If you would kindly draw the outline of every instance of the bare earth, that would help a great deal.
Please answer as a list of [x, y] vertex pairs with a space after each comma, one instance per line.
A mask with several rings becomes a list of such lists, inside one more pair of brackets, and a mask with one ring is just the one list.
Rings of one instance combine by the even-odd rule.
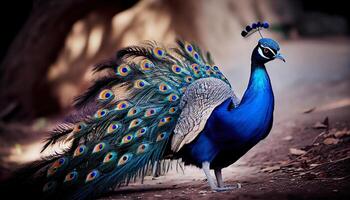
[[[267, 65], [273, 85], [276, 99], [275, 112], [275, 122], [270, 135], [251, 150], [240, 160], [223, 171], [225, 182], [229, 185], [240, 183], [243, 188], [225, 192], [211, 192], [201, 170], [190, 166], [186, 167], [184, 171], [172, 169], [166, 175], [153, 179], [147, 176], [143, 184], [137, 182], [109, 193], [100, 199], [220, 199], [346, 199], [350, 198], [350, 74], [350, 41], [346, 39], [342, 40], [325, 39], [321, 40], [290, 41], [281, 44], [283, 53], [287, 55], [287, 63], [275, 62]], [[232, 63], [224, 67], [224, 72], [231, 81], [238, 95], [242, 95], [249, 76], [249, 68], [240, 66], [249, 66], [249, 49], [246, 53], [240, 55], [245, 62], [227, 60], [222, 63]], [[11, 162], [25, 161], [23, 154], [0, 148], [3, 159]], [[23, 152], [37, 157], [40, 145], [36, 142], [25, 146], [23, 141]], [[0, 175], [5, 176], [9, 165], [4, 162], [1, 166], [3, 170]], [[0, 138], [1, 144], [5, 144], [4, 138]]]

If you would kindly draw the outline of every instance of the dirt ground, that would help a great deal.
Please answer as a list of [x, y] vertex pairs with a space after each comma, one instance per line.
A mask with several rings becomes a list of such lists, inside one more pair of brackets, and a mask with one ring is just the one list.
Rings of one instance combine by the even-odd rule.
[[[224, 192], [211, 192], [203, 174], [201, 170], [193, 167], [186, 167], [184, 171], [172, 169], [167, 174], [154, 179], [147, 176], [143, 184], [137, 182], [109, 193], [100, 199], [226, 199], [349, 199], [350, 195], [350, 60], [350, 41], [346, 39], [342, 40], [316, 40], [292, 41], [281, 44], [282, 50], [287, 56], [287, 61], [285, 65], [275, 62], [267, 65], [270, 74], [276, 98], [275, 121], [273, 128], [269, 136], [257, 145], [236, 163], [223, 170], [224, 181], [229, 185], [240, 183], [242, 188]], [[6, 126], [7, 130], [27, 132], [28, 136], [24, 135], [1, 136], [0, 140], [1, 146], [0, 151], [2, 160], [0, 177], [6, 177], [15, 163], [29, 161], [38, 157], [41, 145], [40, 140], [43, 135], [29, 136], [29, 131], [23, 131], [27, 127], [12, 129]], [[236, 89], [239, 96], [243, 93], [249, 74], [249, 68], [240, 68], [236, 69], [225, 68], [224, 70]], [[51, 122], [40, 119], [33, 125], [27, 125], [32, 130], [50, 126]], [[248, 58], [246, 62], [232, 62], [233, 65], [249, 66]], [[241, 57], [249, 57], [249, 50]], [[229, 59], [222, 63], [232, 63]], [[246, 79], [238, 78], [246, 76]]]
[[[223, 173], [226, 184], [231, 185], [240, 183], [242, 188], [224, 192], [211, 192], [204, 176], [200, 170], [192, 167], [186, 167], [184, 172], [173, 170], [166, 175], [153, 180], [149, 177], [145, 180], [144, 184], [136, 183], [108, 194], [101, 199], [152, 199], [156, 198], [163, 199], [348, 199], [350, 195], [350, 134], [349, 130], [350, 124], [349, 118], [350, 108], [346, 108], [329, 113], [330, 125], [331, 129], [322, 128], [321, 124], [316, 124], [312, 119], [310, 122], [282, 125], [275, 129], [283, 130], [280, 135], [275, 134], [261, 143], [235, 164], [225, 169]], [[325, 138], [337, 138], [338, 144], [324, 144]], [[345, 128], [347, 135], [340, 138], [335, 137], [333, 133], [341, 134]], [[308, 114], [311, 119], [317, 118], [325, 113]], [[292, 148], [300, 151], [293, 152]]]

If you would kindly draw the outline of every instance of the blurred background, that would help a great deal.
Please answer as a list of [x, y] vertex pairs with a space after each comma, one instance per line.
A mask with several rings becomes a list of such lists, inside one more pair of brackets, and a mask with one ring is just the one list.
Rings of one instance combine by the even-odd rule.
[[[170, 46], [174, 45], [175, 37], [197, 42], [201, 48], [211, 52], [216, 63], [220, 66], [239, 97], [243, 94], [249, 77], [250, 67], [250, 55], [259, 38], [258, 33], [244, 40], [239, 34], [247, 24], [258, 21], [268, 21], [271, 25], [271, 29], [262, 32], [265, 37], [272, 37], [280, 42], [281, 52], [286, 56], [287, 64], [277, 61], [269, 63], [267, 67], [273, 84], [276, 98], [276, 124], [293, 125], [294, 121], [301, 120], [300, 113], [309, 109], [322, 113], [332, 111], [344, 118], [349, 117], [350, 95], [350, 47], [349, 32], [350, 21], [346, 1], [336, 0], [330, 1], [274, 0], [139, 0], [28, 0], [26, 1], [13, 1], [9, 4], [1, 6], [1, 21], [2, 27], [0, 55], [0, 141], [1, 177], [5, 176], [14, 164], [27, 162], [38, 158], [42, 139], [50, 128], [54, 127], [60, 119], [72, 109], [73, 98], [88, 88], [94, 78], [91, 72], [91, 66], [114, 56], [117, 49], [130, 45], [134, 45], [146, 40], [155, 40]], [[274, 133], [283, 132], [283, 129], [274, 128]]]

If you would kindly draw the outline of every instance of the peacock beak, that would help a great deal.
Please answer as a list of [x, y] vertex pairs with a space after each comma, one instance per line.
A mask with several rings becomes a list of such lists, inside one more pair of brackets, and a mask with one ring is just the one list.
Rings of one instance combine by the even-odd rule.
[[274, 58], [277, 59], [275, 58], [282, 60], [284, 62], [286, 62], [283, 56], [283, 55], [278, 52], [275, 56]]

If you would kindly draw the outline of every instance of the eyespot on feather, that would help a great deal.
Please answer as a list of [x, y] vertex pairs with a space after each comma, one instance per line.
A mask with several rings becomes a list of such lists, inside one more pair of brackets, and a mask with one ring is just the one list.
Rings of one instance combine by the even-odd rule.
[[93, 154], [98, 153], [104, 150], [106, 146], [107, 145], [103, 142], [101, 142], [97, 144], [94, 146], [94, 148], [92, 152]]
[[125, 154], [120, 158], [118, 162], [118, 166], [124, 165], [126, 163], [132, 158], [132, 154], [128, 153], [126, 154]]
[[108, 127], [106, 133], [109, 134], [114, 133], [120, 129], [122, 125], [118, 122], [112, 122]]
[[180, 66], [176, 65], [172, 65], [172, 71], [176, 74], [181, 74], [182, 72], [182, 68]]
[[140, 80], [136, 80], [134, 83], [134, 88], [141, 89], [151, 84], [148, 83], [148, 82], [142, 79], [138, 79]]
[[103, 164], [111, 163], [112, 162], [116, 161], [117, 157], [117, 153], [113, 151], [112, 152], [108, 152], [104, 158], [103, 160]]
[[155, 47], [153, 50], [153, 54], [156, 58], [161, 59], [165, 57], [166, 52], [164, 48], [159, 47]]
[[147, 127], [142, 127], [144, 128], [140, 128], [140, 129], [136, 131], [135, 136], [135, 137], [139, 138], [143, 136], [145, 133], [146, 135], [146, 133], [148, 129]]
[[101, 91], [98, 98], [100, 102], [101, 101], [104, 101], [112, 99], [114, 96], [113, 92], [109, 89], [105, 89]]
[[212, 70], [215, 71], [219, 71], [219, 67], [215, 65], [213, 67], [212, 65]]
[[100, 176], [100, 172], [98, 170], [94, 169], [95, 170], [90, 171], [86, 177], [85, 182], [86, 183], [90, 182], [94, 180]]
[[189, 42], [185, 41], [184, 46], [186, 51], [190, 54], [194, 51], [193, 48], [193, 47]]
[[149, 144], [142, 144], [140, 145], [139, 145], [137, 149], [136, 154], [141, 154], [145, 152], [146, 152], [149, 147]]
[[170, 107], [168, 111], [169, 114], [173, 114], [176, 113], [177, 109], [176, 107]]
[[151, 61], [147, 59], [143, 59], [140, 64], [140, 66], [141, 70], [146, 71], [144, 72], [151, 71], [154, 67], [153, 61], [152, 63]]
[[189, 76], [187, 76], [186, 75], [185, 80], [187, 83], [191, 83], [193, 81], [193, 77]]
[[116, 74], [120, 76], [123, 76], [124, 77], [130, 74], [131, 70], [131, 69], [128, 65], [124, 64], [123, 64], [119, 66], [118, 66], [116, 70]]
[[133, 135], [132, 134], [129, 134], [125, 135], [122, 139], [120, 143], [121, 145], [126, 144], [132, 141], [133, 137]]
[[192, 57], [197, 61], [199, 61], [197, 62], [201, 61], [199, 54], [197, 52], [193, 51], [192, 53]]
[[74, 181], [78, 179], [78, 173], [79, 172], [73, 171], [71, 172], [70, 172], [65, 176], [64, 183], [66, 183]]
[[73, 158], [78, 157], [86, 153], [87, 151], [87, 147], [84, 145], [79, 145], [75, 150], [73, 156]]
[[57, 159], [50, 167], [47, 171], [47, 177], [49, 177], [53, 175], [58, 171], [62, 169], [67, 165], [68, 161], [69, 160], [65, 157], [60, 157], [62, 158]]
[[158, 111], [154, 108], [150, 108], [148, 109], [147, 109], [144, 115], [144, 117], [149, 117], [154, 116], [157, 112]]
[[132, 120], [129, 125], [129, 129], [136, 127], [141, 124], [142, 120], [138, 118], [133, 120]]
[[157, 143], [158, 142], [166, 138], [167, 136], [167, 132], [161, 132], [163, 133], [159, 133], [156, 139]]
[[173, 94], [168, 95], [166, 99], [167, 99], [167, 101], [173, 102], [178, 100], [179, 98], [180, 97], [176, 94], [172, 93]]
[[115, 110], [118, 111], [124, 110], [130, 107], [130, 103], [128, 101], [122, 100], [124, 101], [121, 101], [116, 105]]
[[95, 115], [95, 118], [101, 118], [105, 117], [108, 113], [108, 110], [106, 109], [101, 109], [97, 111]]
[[162, 126], [172, 121], [172, 117], [164, 117], [161, 119], [160, 120], [158, 124], [158, 127]]
[[200, 69], [199, 65], [195, 63], [191, 65], [192, 70], [195, 71], [199, 71]]
[[141, 109], [138, 107], [134, 107], [130, 108], [127, 114], [127, 117], [132, 117], [138, 114], [139, 112], [140, 114]]
[[158, 87], [159, 91], [160, 92], [165, 94], [170, 92], [172, 88], [167, 84], [165, 83], [160, 83]]
[[76, 133], [80, 132], [82, 130], [87, 126], [86, 123], [82, 122], [79, 123], [74, 126], [73, 132]]

